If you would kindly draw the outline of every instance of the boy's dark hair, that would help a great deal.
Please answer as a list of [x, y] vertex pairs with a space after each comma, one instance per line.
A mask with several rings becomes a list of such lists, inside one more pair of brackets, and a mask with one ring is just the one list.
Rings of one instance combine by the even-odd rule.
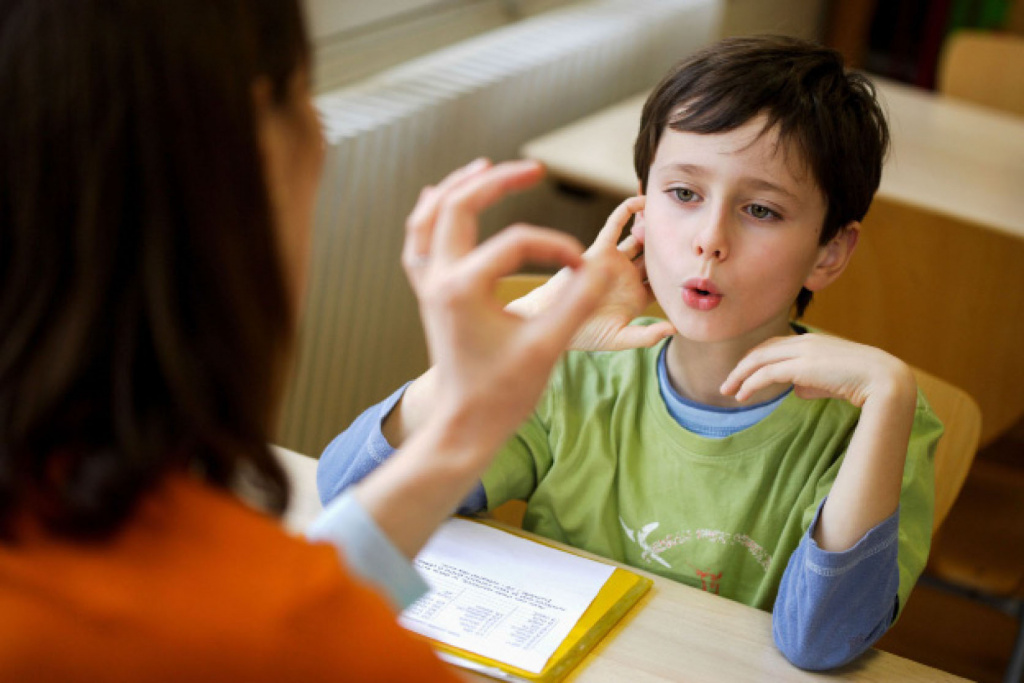
[[[734, 130], [762, 113], [767, 119], [764, 131], [777, 130], [780, 144], [793, 144], [809, 168], [828, 205], [819, 243], [828, 244], [847, 223], [864, 219], [878, 185], [889, 142], [888, 126], [869, 79], [858, 73], [845, 71], [840, 53], [797, 38], [777, 36], [754, 36], [726, 39], [695, 53], [672, 69], [646, 100], [634, 149], [634, 165], [644, 193], [648, 177], [663, 131], [668, 127], [680, 131], [708, 134]], [[803, 287], [795, 303], [797, 317], [802, 316], [813, 295]]]
[[216, 486], [230, 487], [241, 473], [252, 477], [272, 510], [282, 511], [289, 497], [286, 480], [267, 443], [294, 325], [263, 169], [253, 97], [254, 79], [266, 77], [276, 103], [285, 103], [290, 80], [310, 58], [298, 0], [4, 0], [0, 10], [0, 270], [0, 538], [13, 539], [21, 519], [33, 519], [52, 533], [74, 538], [105, 537], [120, 528], [143, 495], [171, 471], [191, 471]]

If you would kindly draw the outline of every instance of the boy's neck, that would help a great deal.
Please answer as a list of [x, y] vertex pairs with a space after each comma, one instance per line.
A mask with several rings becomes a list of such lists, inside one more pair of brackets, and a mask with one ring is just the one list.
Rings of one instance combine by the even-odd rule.
[[788, 389], [789, 385], [779, 384], [768, 386], [754, 394], [745, 401], [739, 402], [731, 396], [724, 396], [720, 391], [720, 386], [744, 356], [754, 347], [772, 337], [795, 334], [788, 321], [784, 321], [784, 326], [757, 331], [753, 335], [716, 342], [700, 342], [689, 339], [680, 334], [673, 336], [666, 351], [666, 368], [669, 380], [676, 391], [685, 398], [702, 404], [723, 407], [737, 407], [758, 404], [775, 398]]

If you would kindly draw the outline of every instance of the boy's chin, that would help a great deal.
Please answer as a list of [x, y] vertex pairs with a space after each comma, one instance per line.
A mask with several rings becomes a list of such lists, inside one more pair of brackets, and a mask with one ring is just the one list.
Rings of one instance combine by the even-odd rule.
[[764, 321], [760, 324], [747, 321], [741, 322], [703, 312], [696, 313], [688, 310], [680, 313], [665, 313], [677, 331], [676, 336], [691, 342], [712, 344], [745, 340], [752, 346], [758, 344], [767, 339], [785, 333], [779, 330], [789, 330], [788, 318], [783, 321]]
[[705, 314], [703, 319], [694, 320], [692, 315], [684, 315], [668, 316], [677, 332], [675, 336], [694, 342], [703, 343], [713, 343], [727, 341], [735, 336], [730, 329], [724, 328], [722, 324], [708, 318], [711, 317]]

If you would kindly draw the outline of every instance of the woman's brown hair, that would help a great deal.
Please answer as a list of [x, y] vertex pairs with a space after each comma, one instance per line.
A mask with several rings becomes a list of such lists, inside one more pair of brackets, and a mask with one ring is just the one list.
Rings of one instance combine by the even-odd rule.
[[141, 498], [171, 470], [190, 471], [219, 487], [230, 487], [241, 473], [251, 474], [276, 512], [287, 503], [287, 481], [267, 446], [281, 369], [294, 328], [262, 165], [252, 98], [253, 81], [265, 76], [278, 103], [284, 103], [290, 79], [308, 63], [309, 49], [297, 0], [7, 0], [0, 9], [0, 277], [0, 536], [13, 538], [17, 519], [28, 515], [54, 534], [79, 538], [102, 537], [117, 531]]

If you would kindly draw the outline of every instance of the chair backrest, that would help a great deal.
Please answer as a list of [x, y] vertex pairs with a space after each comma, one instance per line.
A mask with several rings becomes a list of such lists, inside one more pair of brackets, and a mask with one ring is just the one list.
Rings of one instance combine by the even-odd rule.
[[940, 57], [937, 84], [939, 93], [1020, 115], [1024, 115], [1024, 37], [988, 31], [961, 30], [951, 34], [946, 40]]
[[[981, 412], [979, 406], [971, 396], [956, 386], [916, 368], [912, 368], [919, 387], [935, 413], [944, 424], [945, 431], [937, 446], [934, 457], [935, 477], [935, 505], [933, 521], [933, 534], [937, 531], [949, 512], [963, 485], [978, 448], [981, 431]], [[500, 279], [497, 292], [498, 299], [507, 303], [524, 295], [546, 281], [549, 276], [537, 274], [519, 274]], [[514, 525], [520, 525], [525, 505], [520, 501], [513, 501], [494, 511], [495, 517]], [[664, 317], [662, 310], [655, 301], [644, 311], [644, 315]]]
[[921, 391], [927, 399], [933, 410], [945, 426], [945, 431], [937, 446], [934, 456], [935, 478], [935, 503], [933, 523], [933, 535], [937, 531], [949, 512], [963, 485], [978, 448], [981, 431], [981, 411], [975, 399], [958, 387], [916, 368], [912, 368]]

